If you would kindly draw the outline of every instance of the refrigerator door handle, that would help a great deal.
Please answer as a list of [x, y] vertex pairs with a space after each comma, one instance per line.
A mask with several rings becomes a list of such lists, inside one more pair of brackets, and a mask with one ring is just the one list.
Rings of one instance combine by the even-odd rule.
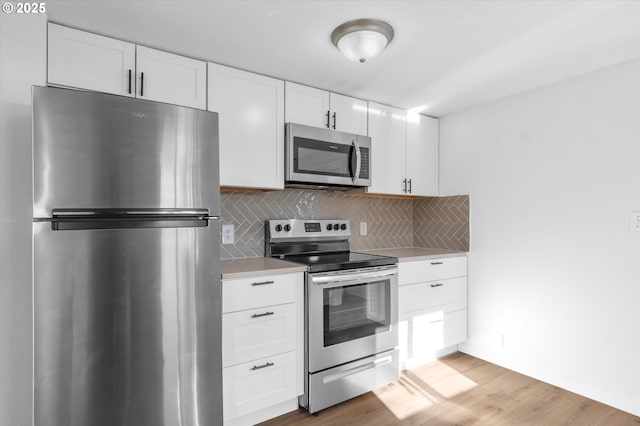
[[139, 217], [155, 217], [160, 216], [183, 217], [209, 217], [209, 209], [183, 209], [177, 208], [155, 209], [88, 209], [54, 208], [52, 211], [52, 218], [56, 218], [60, 219], [76, 217], [112, 217], [125, 219]]
[[66, 230], [111, 229], [150, 228], [168, 228], [207, 227], [209, 220], [216, 220], [218, 216], [210, 216], [208, 209], [93, 209], [89, 210], [75, 209], [53, 209], [51, 218], [35, 219], [40, 222], [51, 222], [53, 230], [59, 231]]

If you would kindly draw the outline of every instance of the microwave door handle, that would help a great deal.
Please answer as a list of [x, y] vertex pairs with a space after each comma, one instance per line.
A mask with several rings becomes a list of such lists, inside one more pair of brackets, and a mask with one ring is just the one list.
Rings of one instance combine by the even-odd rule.
[[361, 160], [360, 147], [356, 139], [354, 139], [352, 143], [353, 149], [355, 153], [356, 159], [356, 166], [354, 175], [352, 179], [353, 183], [353, 184], [357, 184], [358, 181], [361, 168]]

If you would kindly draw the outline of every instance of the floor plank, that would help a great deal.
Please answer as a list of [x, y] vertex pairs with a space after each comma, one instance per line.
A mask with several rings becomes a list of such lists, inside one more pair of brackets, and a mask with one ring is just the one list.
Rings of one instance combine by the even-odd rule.
[[262, 426], [299, 425], [356, 425], [379, 426], [395, 425], [412, 426], [446, 426], [450, 425], [469, 426], [487, 425], [612, 426], [640, 426], [640, 418], [600, 403], [462, 353], [456, 353], [419, 367], [403, 372], [399, 381], [322, 411], [316, 417], [301, 409], [261, 424]]

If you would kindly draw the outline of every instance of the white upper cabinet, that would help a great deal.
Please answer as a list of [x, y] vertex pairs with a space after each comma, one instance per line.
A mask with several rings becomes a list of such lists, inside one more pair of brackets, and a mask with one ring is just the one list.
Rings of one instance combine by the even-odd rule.
[[220, 182], [221, 186], [273, 189], [284, 189], [284, 81], [220, 65], [209, 63], [208, 86], [209, 110], [219, 112], [220, 158]]
[[371, 174], [372, 178], [372, 186], [366, 189], [368, 193], [393, 195], [434, 196], [438, 195], [438, 120], [417, 114], [411, 114], [396, 108], [369, 102], [369, 135], [372, 140], [371, 156], [372, 160]]
[[405, 195], [403, 181], [406, 175], [406, 160], [406, 111], [388, 106], [369, 102], [369, 109], [368, 132], [372, 142], [371, 167], [372, 184], [367, 191], [371, 193], [395, 195]]
[[329, 92], [310, 87], [293, 83], [286, 81], [285, 88], [286, 122], [289, 122], [317, 127], [328, 127], [330, 110], [329, 101]]
[[57, 85], [73, 87], [126, 96], [135, 96], [135, 45], [130, 43], [49, 23], [48, 28], [48, 82]]
[[367, 125], [368, 121], [367, 106], [367, 101], [332, 93], [330, 93], [331, 121], [330, 125], [332, 129], [362, 135], [367, 135]]
[[48, 80], [49, 84], [71, 87], [145, 99], [202, 109], [206, 109], [206, 62], [193, 59], [74, 29], [50, 23], [48, 27]]
[[317, 127], [330, 128], [341, 131], [363, 135], [367, 135], [367, 101], [349, 97], [286, 81], [286, 122], [290, 122]]
[[170, 53], [141, 46], [136, 46], [137, 96], [145, 99], [202, 109], [206, 109], [206, 62], [201, 61]]
[[410, 195], [421, 196], [438, 196], [438, 120], [434, 118], [428, 117], [418, 114], [407, 114], [407, 137], [406, 174], [409, 184]]

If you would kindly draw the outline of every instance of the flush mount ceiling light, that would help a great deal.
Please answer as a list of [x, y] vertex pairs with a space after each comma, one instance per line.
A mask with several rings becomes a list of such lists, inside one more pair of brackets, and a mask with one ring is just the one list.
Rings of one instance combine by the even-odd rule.
[[394, 36], [394, 29], [386, 22], [375, 19], [358, 19], [343, 23], [334, 30], [331, 35], [331, 39], [334, 45], [349, 59], [358, 62], [363, 63], [377, 56], [392, 40]]

